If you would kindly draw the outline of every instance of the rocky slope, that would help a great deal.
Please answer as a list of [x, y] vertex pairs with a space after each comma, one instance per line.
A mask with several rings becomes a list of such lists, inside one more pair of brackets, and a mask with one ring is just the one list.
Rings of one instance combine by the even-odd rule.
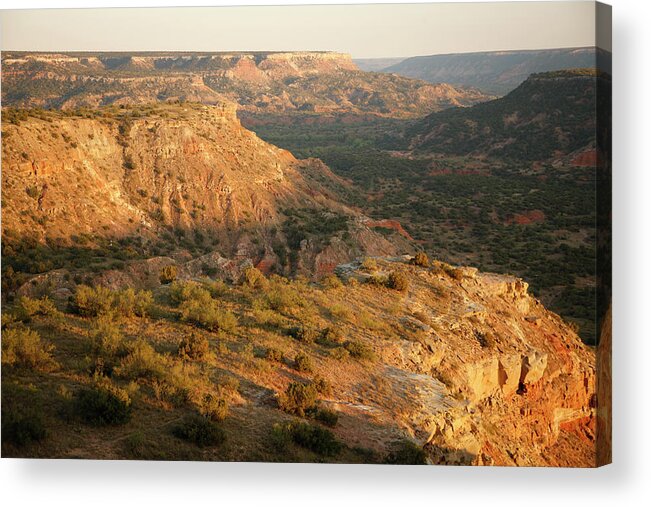
[[393, 73], [430, 82], [444, 82], [459, 86], [476, 87], [487, 93], [503, 95], [511, 91], [527, 79], [530, 74], [574, 68], [594, 68], [598, 65], [604, 72], [610, 72], [610, 53], [587, 47], [583, 48], [551, 49], [547, 50], [482, 52], [411, 57], [385, 67], [380, 72]]
[[348, 113], [400, 117], [417, 116], [452, 106], [469, 105], [491, 98], [478, 91], [444, 84], [434, 84], [398, 76], [361, 72], [348, 55], [324, 52], [293, 52], [289, 53], [99, 53], [3, 53], [2, 92], [3, 105], [21, 107], [40, 107], [68, 109], [116, 104], [132, 104], [183, 99], [210, 104], [220, 103], [224, 97], [239, 103], [244, 111], [262, 113]]
[[[596, 116], [597, 100], [608, 100], [611, 78], [605, 74], [597, 75], [592, 69], [573, 69], [571, 70], [534, 74], [515, 90], [502, 98], [465, 109], [453, 109], [432, 114], [417, 122], [408, 129], [407, 137], [412, 139], [411, 147], [420, 152], [478, 156], [518, 160], [539, 161], [568, 156], [574, 161], [571, 165], [594, 165], [596, 161]], [[604, 87], [602, 93], [597, 94], [598, 86]]]
[[18, 248], [28, 240], [54, 248], [96, 247], [103, 242], [132, 238], [143, 256], [157, 251], [168, 254], [192, 238], [203, 245], [203, 253], [218, 249], [223, 256], [262, 262], [267, 269], [319, 273], [358, 254], [390, 254], [408, 246], [406, 241], [391, 241], [371, 231], [360, 214], [339, 203], [338, 197], [350, 191], [347, 182], [335, 176], [320, 160], [296, 160], [290, 153], [266, 143], [240, 125], [233, 103], [217, 106], [190, 104], [99, 110], [79, 116], [54, 112], [26, 114], [4, 110], [2, 160], [3, 246]]
[[[193, 407], [185, 403], [169, 403], [156, 378], [152, 381], [145, 366], [132, 393], [134, 420], [116, 427], [91, 427], [75, 418], [61, 419], [65, 402], [60, 393], [75, 393], [92, 381], [84, 367], [89, 362], [85, 346], [96, 319], [67, 314], [59, 319], [37, 315], [26, 324], [55, 346], [54, 357], [62, 366], [53, 373], [37, 373], [8, 366], [3, 369], [3, 386], [30, 380], [33, 389], [19, 398], [24, 405], [45, 399], [43, 418], [53, 437], [26, 448], [3, 447], [3, 455], [102, 458], [365, 462], [384, 462], [400, 442], [411, 441], [411, 452], [392, 461], [414, 463], [423, 450], [426, 463], [449, 464], [594, 467], [595, 463], [595, 355], [558, 316], [546, 310], [527, 290], [527, 284], [516, 278], [435, 263], [426, 267], [410, 265], [408, 258], [375, 258], [373, 268], [358, 261], [336, 267], [336, 272], [345, 285], [316, 285], [272, 279], [248, 288], [240, 285], [217, 286], [217, 304], [233, 313], [240, 325], [216, 332], [193, 326], [177, 316], [180, 310], [170, 303], [169, 286], [153, 285], [157, 310], [148, 317], [119, 318], [114, 324], [127, 342], [144, 339], [158, 351], [139, 361], [168, 361], [173, 372], [183, 366], [192, 388], [224, 393], [223, 385], [235, 386], [237, 395], [229, 395], [230, 412], [221, 425], [226, 436], [226, 443], [199, 448], [176, 439], [169, 430]], [[279, 401], [291, 382], [306, 383], [320, 381], [319, 406], [337, 414], [330, 430], [341, 446], [327, 453], [300, 440], [297, 445], [279, 438], [276, 425], [296, 423], [301, 417], [284, 412]], [[180, 339], [189, 335], [207, 339], [210, 353], [185, 359], [174, 358]], [[393, 272], [405, 280], [402, 292], [371, 282]], [[3, 390], [3, 411], [13, 411], [12, 389]], [[120, 370], [117, 366], [109, 381], [116, 386], [127, 386]], [[299, 357], [308, 358], [310, 368], [297, 366]]]

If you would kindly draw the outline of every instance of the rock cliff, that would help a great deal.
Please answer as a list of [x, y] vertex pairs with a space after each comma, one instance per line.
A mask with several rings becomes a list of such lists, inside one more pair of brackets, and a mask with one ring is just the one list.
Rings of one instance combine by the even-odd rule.
[[348, 55], [328, 52], [240, 53], [21, 53], [3, 53], [2, 94], [3, 105], [68, 109], [116, 104], [138, 104], [159, 101], [187, 100], [211, 104], [219, 103], [224, 97], [238, 103], [244, 111], [251, 113], [341, 113], [395, 117], [413, 117], [448, 107], [469, 105], [491, 98], [476, 90], [443, 84], [433, 84], [395, 75], [368, 73], [359, 70]]
[[[339, 202], [339, 196], [350, 191], [346, 182], [336, 176], [319, 160], [296, 160], [291, 153], [266, 143], [239, 124], [234, 103], [223, 103], [218, 106], [187, 104], [105, 109], [82, 115], [69, 115], [53, 112], [36, 114], [4, 124], [2, 162], [3, 239], [8, 246], [28, 239], [52, 246], [96, 246], [98, 237], [110, 240], [135, 237], [141, 246], [159, 244], [167, 238], [200, 238], [207, 250], [218, 249], [224, 256], [250, 260], [281, 272], [323, 273], [358, 254], [387, 255], [409, 247], [406, 240], [389, 241], [366, 225], [364, 217]], [[161, 251], [167, 253], [174, 250], [170, 244]]]

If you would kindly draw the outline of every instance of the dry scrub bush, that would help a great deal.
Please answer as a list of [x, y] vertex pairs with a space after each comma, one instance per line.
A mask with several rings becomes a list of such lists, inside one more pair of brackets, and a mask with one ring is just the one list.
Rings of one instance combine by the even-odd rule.
[[388, 276], [385, 284], [388, 288], [402, 292], [406, 292], [409, 287], [409, 279], [404, 273], [392, 271]]
[[310, 373], [314, 369], [312, 361], [308, 355], [300, 353], [296, 355], [294, 363], [295, 365], [295, 369], [300, 372]]
[[195, 333], [191, 333], [183, 338], [179, 344], [177, 352], [179, 356], [184, 359], [201, 360], [207, 355], [210, 349], [209, 341], [203, 336]]
[[212, 393], [205, 393], [200, 399], [197, 404], [198, 406], [199, 413], [210, 420], [219, 422], [225, 420], [229, 413], [229, 403], [223, 398], [219, 397]]
[[247, 267], [242, 273], [240, 280], [240, 284], [245, 287], [252, 289], [264, 290], [269, 286], [269, 282], [263, 273], [258, 269], [254, 267]]
[[272, 430], [272, 435], [271, 439], [278, 450], [285, 450], [287, 444], [290, 440], [300, 446], [310, 450], [322, 456], [335, 456], [342, 450], [342, 444], [335, 437], [331, 431], [316, 425], [312, 425], [308, 423], [299, 421], [283, 424], [275, 424]]
[[146, 341], [141, 338], [129, 344], [129, 352], [122, 360], [119, 365], [115, 370], [115, 374], [120, 377], [133, 380], [140, 378], [151, 379], [164, 379], [168, 373], [169, 361], [163, 356], [157, 353], [151, 345]]
[[79, 285], [76, 290], [73, 300], [73, 306], [77, 313], [83, 316], [95, 316], [109, 313], [112, 309], [115, 297], [113, 291], [102, 286], [92, 287], [85, 285]]
[[314, 328], [303, 322], [300, 322], [298, 326], [291, 327], [287, 330], [287, 334], [293, 338], [301, 342], [306, 343], [314, 343], [319, 336], [319, 332]]
[[260, 300], [255, 300], [253, 304], [253, 316], [257, 323], [262, 326], [267, 326], [273, 328], [279, 328], [284, 324], [286, 319], [281, 315], [273, 310], [269, 309], [260, 308], [256, 308], [256, 301]]
[[339, 361], [343, 361], [349, 358], [350, 357], [350, 353], [346, 348], [342, 347], [337, 347], [329, 351], [331, 357]]
[[376, 260], [368, 257], [364, 258], [361, 264], [361, 269], [367, 273], [371, 273], [377, 271], [378, 267]]
[[173, 428], [172, 433], [176, 437], [194, 444], [200, 447], [208, 447], [217, 445], [223, 443], [226, 437], [224, 430], [206, 418], [201, 416], [196, 415], [187, 418], [180, 424]]
[[73, 298], [72, 303], [73, 309], [82, 316], [95, 316], [113, 314], [128, 317], [135, 315], [143, 317], [146, 316], [153, 302], [153, 296], [151, 292], [142, 290], [136, 291], [132, 288], [128, 288], [121, 291], [113, 291], [107, 288], [101, 286], [91, 287], [84, 285], [79, 285]]
[[11, 315], [15, 321], [28, 322], [35, 316], [47, 316], [57, 318], [61, 318], [62, 314], [56, 307], [53, 301], [46, 297], [39, 299], [33, 299], [22, 295], [18, 300], [14, 307]]
[[333, 391], [332, 386], [329, 381], [322, 377], [318, 376], [313, 379], [311, 384], [316, 389], [317, 393], [323, 396], [330, 396]]
[[40, 336], [36, 331], [23, 327], [7, 328], [2, 332], [1, 351], [1, 363], [6, 366], [31, 368], [38, 371], [50, 371], [58, 367], [57, 363], [53, 358], [51, 353], [54, 348], [53, 346], [42, 342]]
[[126, 351], [126, 347], [123, 334], [116, 323], [113, 320], [110, 315], [101, 315], [93, 322], [90, 333], [91, 343], [93, 352], [100, 356], [111, 358], [122, 354]]
[[196, 324], [212, 331], [218, 331], [233, 332], [237, 326], [237, 318], [229, 311], [221, 308], [219, 302], [212, 298], [210, 291], [195, 282], [187, 282], [183, 283], [175, 282], [170, 286], [170, 296], [173, 302], [179, 304], [179, 308], [182, 320]]
[[321, 282], [323, 286], [326, 290], [330, 290], [337, 289], [343, 286], [343, 284], [339, 277], [333, 274], [330, 274], [322, 278]]
[[307, 411], [317, 408], [317, 401], [318, 392], [314, 385], [295, 382], [289, 384], [285, 392], [278, 397], [279, 407], [284, 411], [301, 417], [305, 417]]
[[281, 362], [284, 360], [284, 356], [283, 352], [277, 349], [269, 347], [265, 352], [265, 358], [270, 361], [275, 362]]
[[338, 421], [339, 416], [338, 412], [328, 409], [320, 408], [315, 412], [314, 418], [318, 421], [330, 427], [335, 427]]
[[421, 252], [416, 253], [416, 255], [411, 259], [410, 263], [417, 266], [425, 267], [429, 267], [430, 263], [428, 257], [426, 253], [421, 251]]
[[161, 284], [168, 284], [175, 281], [178, 275], [178, 268], [173, 265], [169, 265], [162, 268], [159, 275], [159, 279]]
[[376, 358], [374, 353], [372, 349], [367, 345], [361, 342], [357, 341], [349, 341], [344, 344], [344, 348], [349, 352], [350, 356], [356, 359], [363, 361], [374, 361]]
[[424, 450], [417, 444], [409, 440], [403, 440], [397, 444], [392, 452], [385, 458], [385, 463], [389, 464], [406, 465], [423, 465], [427, 464], [427, 456]]
[[179, 288], [172, 288], [173, 298], [181, 301], [179, 308], [182, 320], [193, 323], [211, 331], [233, 332], [237, 327], [238, 321], [233, 313], [221, 307], [218, 301], [214, 300], [206, 289], [201, 288], [196, 284], [185, 284]]
[[131, 417], [132, 407], [132, 402], [128, 393], [124, 390], [114, 385], [107, 379], [98, 379], [93, 387], [89, 388], [85, 388], [78, 392], [75, 399], [75, 409], [79, 416], [86, 422], [93, 425], [118, 425], [123, 424], [129, 421]]
[[13, 411], [3, 410], [2, 419], [2, 444], [9, 443], [16, 447], [22, 447], [33, 442], [38, 442], [44, 439], [48, 435], [41, 414], [33, 411], [17, 413]]
[[304, 300], [298, 288], [301, 283], [291, 283], [287, 280], [281, 277], [273, 276], [268, 287], [264, 293], [264, 303], [268, 308], [285, 315], [290, 315], [298, 308], [304, 306]]

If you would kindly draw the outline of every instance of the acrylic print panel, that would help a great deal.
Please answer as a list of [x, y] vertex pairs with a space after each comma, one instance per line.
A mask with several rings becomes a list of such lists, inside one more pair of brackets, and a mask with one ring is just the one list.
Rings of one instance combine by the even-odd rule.
[[590, 2], [516, 3], [2, 11], [2, 457], [586, 467], [610, 463], [610, 7]]

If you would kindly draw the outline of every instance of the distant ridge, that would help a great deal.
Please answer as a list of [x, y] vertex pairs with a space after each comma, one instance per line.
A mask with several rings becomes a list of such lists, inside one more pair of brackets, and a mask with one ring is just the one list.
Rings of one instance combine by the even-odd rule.
[[140, 52], [34, 53], [9, 51], [2, 54], [2, 106], [68, 109], [114, 105], [130, 105], [157, 102], [189, 101], [219, 105], [224, 99], [238, 103], [240, 110], [249, 113], [347, 114], [403, 118], [417, 117], [449, 107], [472, 105], [493, 98], [476, 90], [406, 78], [398, 75], [362, 72], [348, 54], [331, 52], [229, 52], [211, 53], [159, 52], [146, 53]]
[[537, 50], [498, 51], [420, 56], [409, 58], [380, 70], [381, 72], [398, 74], [403, 76], [425, 80], [434, 83], [444, 82], [457, 86], [471, 86], [490, 94], [505, 95], [526, 80], [528, 76], [535, 73], [572, 68], [599, 68], [607, 72], [611, 71], [610, 53], [591, 47], [572, 48]]

